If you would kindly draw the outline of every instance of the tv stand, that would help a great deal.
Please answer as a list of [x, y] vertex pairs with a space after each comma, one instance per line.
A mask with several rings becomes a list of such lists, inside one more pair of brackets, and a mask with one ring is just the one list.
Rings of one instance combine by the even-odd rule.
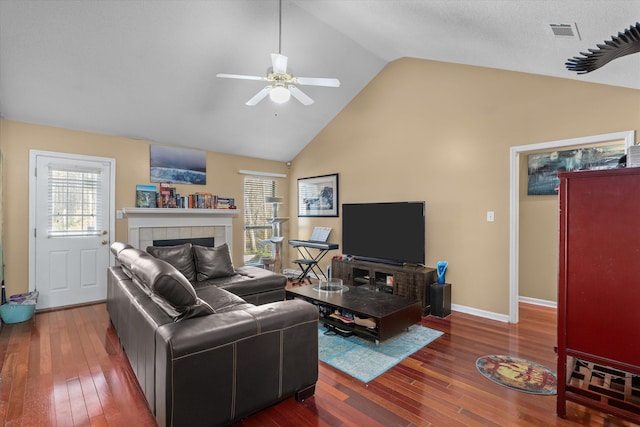
[[430, 311], [429, 286], [436, 281], [436, 269], [414, 265], [394, 265], [354, 259], [349, 260], [333, 258], [332, 263], [332, 277], [342, 279], [345, 284], [353, 286], [366, 286], [373, 291], [382, 292], [410, 298], [420, 301], [423, 315], [427, 315]]

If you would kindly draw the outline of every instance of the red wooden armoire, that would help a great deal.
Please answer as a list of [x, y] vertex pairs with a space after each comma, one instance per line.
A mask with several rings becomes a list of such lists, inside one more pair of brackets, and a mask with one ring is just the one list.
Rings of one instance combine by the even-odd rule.
[[557, 414], [564, 417], [567, 400], [587, 406], [640, 423], [640, 168], [621, 169], [560, 173], [560, 232], [558, 312], [558, 383]]

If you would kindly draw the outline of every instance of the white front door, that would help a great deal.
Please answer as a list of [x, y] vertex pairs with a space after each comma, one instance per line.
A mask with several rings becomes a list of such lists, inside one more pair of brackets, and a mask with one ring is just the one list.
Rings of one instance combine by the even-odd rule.
[[36, 193], [31, 195], [31, 216], [34, 226], [32, 238], [33, 248], [30, 261], [33, 265], [30, 269], [33, 275], [30, 279], [30, 289], [40, 291], [37, 308], [44, 309], [106, 300], [106, 271], [110, 261], [109, 249], [112, 231], [111, 204], [111, 193], [114, 160], [44, 152], [32, 152], [32, 165], [35, 184], [30, 189]]

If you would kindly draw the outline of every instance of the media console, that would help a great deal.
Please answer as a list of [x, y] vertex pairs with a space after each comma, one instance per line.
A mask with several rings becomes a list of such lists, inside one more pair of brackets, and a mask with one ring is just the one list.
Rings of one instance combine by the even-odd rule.
[[332, 262], [332, 277], [343, 280], [344, 284], [352, 286], [365, 285], [374, 290], [400, 296], [414, 299], [420, 302], [422, 315], [428, 315], [430, 311], [429, 288], [430, 284], [436, 282], [436, 269], [427, 267], [394, 265], [365, 261], [334, 258]]

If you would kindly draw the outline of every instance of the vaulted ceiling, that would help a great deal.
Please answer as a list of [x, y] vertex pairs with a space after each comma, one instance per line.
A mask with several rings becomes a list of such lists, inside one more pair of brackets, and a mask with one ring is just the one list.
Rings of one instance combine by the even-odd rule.
[[[589, 74], [578, 75], [565, 69], [566, 60], [590, 49], [640, 21], [640, 0], [282, 0], [282, 31], [280, 36], [278, 0], [83, 0], [0, 0], [0, 114], [7, 119], [141, 139], [155, 142], [283, 161], [291, 160], [390, 62], [403, 56], [510, 70], [631, 88], [640, 90], [640, 53], [620, 58]], [[254, 107], [244, 104], [266, 85], [261, 81], [216, 79], [216, 73], [266, 75], [271, 53], [278, 51], [280, 41], [282, 54], [289, 56], [289, 71], [298, 76], [339, 78], [340, 88], [299, 87], [316, 102], [306, 107], [294, 100], [278, 106], [267, 98]], [[551, 29], [551, 24], [575, 24], [579, 37], [557, 37]]]

